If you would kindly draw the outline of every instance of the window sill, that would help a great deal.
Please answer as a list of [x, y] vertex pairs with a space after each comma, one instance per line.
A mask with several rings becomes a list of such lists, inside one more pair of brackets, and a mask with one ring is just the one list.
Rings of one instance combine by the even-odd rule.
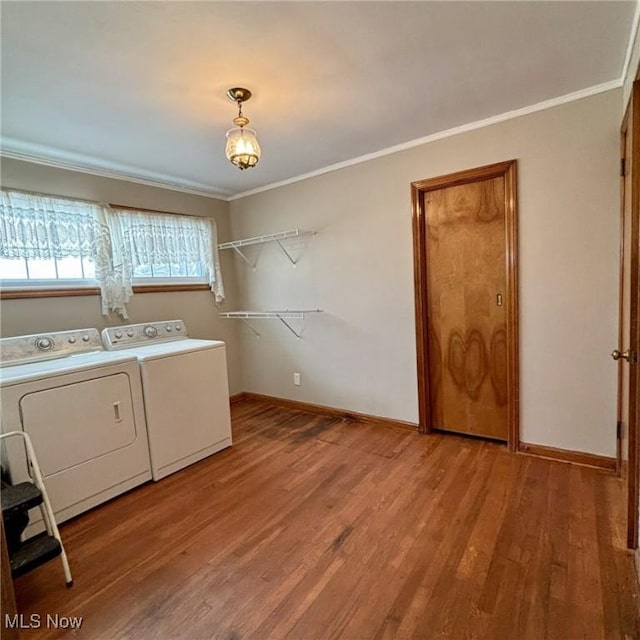
[[[0, 289], [0, 300], [13, 299], [40, 298], [84, 296], [96, 296], [100, 295], [100, 289], [96, 287], [51, 287], [47, 288], [8, 288]], [[153, 293], [187, 291], [205, 291], [209, 290], [209, 285], [205, 283], [196, 283], [168, 284], [164, 283], [155, 285], [133, 285], [133, 293]]]
[[133, 285], [133, 293], [140, 293], [170, 292], [174, 291], [209, 291], [211, 287], [206, 283], [193, 283], [171, 284], [164, 283], [162, 284], [147, 284]]

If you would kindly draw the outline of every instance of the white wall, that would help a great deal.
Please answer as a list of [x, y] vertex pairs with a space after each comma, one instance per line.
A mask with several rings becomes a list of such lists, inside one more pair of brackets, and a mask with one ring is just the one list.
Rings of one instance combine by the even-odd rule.
[[[114, 314], [108, 318], [101, 316], [99, 296], [3, 300], [0, 305], [1, 335], [7, 336], [86, 327], [102, 328], [119, 324], [182, 318], [192, 337], [224, 340], [227, 344], [231, 394], [241, 391], [237, 337], [239, 328], [231, 321], [219, 319], [213, 295], [207, 291], [185, 292], [134, 294], [128, 306], [129, 319], [124, 321]], [[2, 186], [45, 193], [193, 215], [213, 216], [217, 224], [220, 241], [229, 239], [228, 202], [102, 177], [4, 158], [1, 162]], [[233, 308], [236, 304], [235, 265], [228, 255], [220, 255], [227, 294], [226, 308]]]
[[[245, 390], [417, 422], [417, 407], [410, 182], [516, 157], [519, 163], [521, 366], [521, 437], [522, 441], [610, 456], [615, 456], [616, 371], [608, 354], [616, 342], [619, 203], [619, 132], [622, 90], [616, 90], [456, 136], [231, 202], [231, 228], [234, 239], [296, 227], [318, 229], [318, 235], [298, 246], [300, 262], [294, 270], [274, 246], [262, 246], [255, 273], [237, 261], [240, 307], [260, 309], [322, 307], [326, 312], [305, 321], [303, 339], [299, 341], [276, 321], [255, 321], [263, 336], [259, 339], [242, 327], [241, 365]], [[292, 372], [302, 372], [302, 387], [293, 387]]]

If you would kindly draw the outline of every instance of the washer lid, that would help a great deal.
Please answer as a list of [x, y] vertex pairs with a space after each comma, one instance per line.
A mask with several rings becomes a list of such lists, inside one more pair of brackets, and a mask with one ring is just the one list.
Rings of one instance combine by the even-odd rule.
[[6, 386], [14, 384], [28, 382], [86, 370], [97, 369], [104, 367], [118, 364], [136, 362], [135, 356], [131, 353], [100, 351], [87, 353], [48, 360], [0, 368], [0, 386]]
[[134, 354], [141, 362], [155, 359], [168, 357], [196, 351], [224, 348], [225, 344], [223, 341], [191, 339], [186, 339], [178, 340], [128, 348], [118, 352], [123, 353]]

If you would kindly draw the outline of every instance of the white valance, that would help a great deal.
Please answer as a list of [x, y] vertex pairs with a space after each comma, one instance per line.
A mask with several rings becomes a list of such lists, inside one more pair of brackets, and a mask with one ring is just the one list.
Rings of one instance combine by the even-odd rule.
[[9, 192], [2, 190], [1, 195], [2, 216], [0, 220], [0, 257], [12, 259], [63, 259], [68, 257], [95, 258], [96, 253], [100, 253], [110, 244], [108, 227], [99, 223], [100, 205], [18, 192]]

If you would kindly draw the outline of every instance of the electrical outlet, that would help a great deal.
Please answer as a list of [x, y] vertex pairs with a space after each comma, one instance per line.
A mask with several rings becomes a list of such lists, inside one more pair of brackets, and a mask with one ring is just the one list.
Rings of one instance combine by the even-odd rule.
[[301, 377], [300, 373], [296, 372], [293, 375], [293, 381], [295, 386], [301, 386]]

